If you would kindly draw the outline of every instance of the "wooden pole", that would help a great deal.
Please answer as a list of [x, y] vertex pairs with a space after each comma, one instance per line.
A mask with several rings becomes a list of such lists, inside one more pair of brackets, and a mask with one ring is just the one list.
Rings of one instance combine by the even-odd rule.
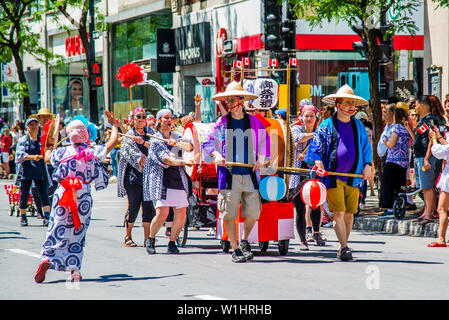
[[[271, 167], [279, 171], [286, 171], [295, 172], [306, 173], [310, 173], [309, 169], [300, 168], [284, 167]], [[334, 176], [349, 177], [354, 177], [363, 178], [362, 174], [345, 173], [335, 172], [328, 172], [328, 175]], [[247, 167], [251, 168], [255, 165], [249, 164], [233, 162], [226, 162], [225, 165], [230, 166], [234, 166]]]
[[132, 87], [129, 88], [130, 96], [130, 111], [132, 111], [133, 110], [132, 105]]

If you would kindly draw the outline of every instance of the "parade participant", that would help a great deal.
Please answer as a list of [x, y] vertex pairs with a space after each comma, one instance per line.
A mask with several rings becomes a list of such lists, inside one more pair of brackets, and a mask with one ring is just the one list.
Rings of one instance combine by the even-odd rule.
[[449, 194], [449, 167], [447, 163], [449, 159], [449, 142], [444, 138], [436, 127], [434, 127], [432, 132], [430, 132], [429, 137], [431, 141], [431, 151], [433, 156], [438, 159], [443, 159], [447, 161], [444, 170], [436, 187], [440, 190], [437, 209], [439, 216], [439, 223], [438, 240], [427, 245], [429, 247], [447, 247], [446, 236], [448, 225]]
[[41, 127], [42, 128], [44, 127], [46, 123], [50, 120], [52, 120], [55, 118], [55, 114], [51, 113], [49, 109], [45, 108], [40, 108], [42, 109], [39, 109], [37, 114], [34, 114], [29, 117], [30, 118], [35, 118], [38, 120]]
[[[292, 134], [295, 146], [295, 151], [294, 168], [310, 168], [304, 161], [305, 151], [308, 146], [316, 128], [318, 109], [312, 105], [305, 105], [300, 108], [301, 116], [302, 114], [303, 125], [292, 125]], [[311, 210], [311, 208], [303, 203], [301, 199], [301, 195], [299, 194], [292, 199], [297, 213], [296, 220], [296, 226], [298, 234], [300, 238], [300, 250], [305, 251], [309, 250], [307, 242], [306, 231], [306, 217], [309, 213], [312, 222], [313, 232], [312, 239], [316, 242], [318, 246], [324, 246], [325, 242], [322, 237], [319, 231], [321, 222], [321, 213], [320, 209]], [[289, 182], [289, 189], [296, 189], [301, 183], [301, 177], [298, 175], [291, 175]]]
[[125, 247], [137, 247], [136, 243], [132, 239], [132, 230], [141, 206], [142, 208], [142, 218], [144, 229], [144, 242], [149, 237], [151, 221], [155, 215], [155, 210], [152, 201], [144, 201], [143, 196], [143, 170], [148, 154], [148, 149], [150, 142], [150, 137], [146, 134], [154, 134], [154, 131], [149, 127], [145, 127], [145, 110], [139, 107], [132, 111], [131, 120], [133, 124], [132, 128], [125, 134], [134, 138], [125, 137], [122, 141], [120, 152], [120, 157], [117, 182], [118, 197], [128, 196], [128, 210], [125, 217], [126, 234], [124, 240]]
[[322, 122], [315, 132], [306, 154], [305, 161], [314, 163], [319, 168], [327, 171], [347, 173], [363, 174], [363, 178], [353, 177], [327, 176], [323, 178], [327, 189], [327, 197], [329, 208], [334, 214], [334, 228], [341, 247], [336, 256], [342, 261], [348, 261], [353, 259], [351, 250], [348, 246], [348, 239], [353, 226], [354, 216], [357, 212], [359, 197], [359, 190], [358, 186], [362, 184], [363, 180], [369, 180], [372, 175], [372, 151], [368, 140], [368, 136], [362, 122], [353, 117], [357, 106], [369, 104], [366, 100], [354, 94], [353, 90], [348, 85], [344, 85], [334, 94], [324, 97], [322, 101], [328, 104], [334, 104], [337, 108], [336, 114]]
[[[191, 183], [183, 165], [193, 165], [193, 161], [181, 159], [179, 154], [181, 150], [178, 146], [178, 142], [184, 142], [182, 150], [189, 151], [193, 150], [193, 142], [185, 138], [178, 131], [171, 131], [173, 123], [173, 116], [170, 110], [166, 109], [162, 109], [156, 114], [157, 131], [155, 135], [158, 139], [153, 138], [150, 143], [148, 157], [144, 169], [143, 181], [144, 201], [153, 201], [156, 210], [156, 214], [151, 223], [149, 236], [145, 243], [148, 254], [155, 254], [155, 237], [166, 220], [171, 207], [174, 211], [174, 217], [170, 234], [167, 252], [170, 254], [178, 254], [179, 252], [175, 242], [181, 231], [185, 221], [186, 209], [189, 205], [188, 198], [191, 192]], [[167, 139], [167, 141], [161, 141], [159, 139]]]
[[[248, 239], [249, 235], [259, 217], [261, 209], [261, 199], [258, 191], [260, 178], [260, 170], [270, 156], [270, 138], [267, 131], [261, 121], [254, 116], [246, 114], [243, 110], [243, 101], [257, 99], [257, 95], [244, 91], [240, 84], [234, 81], [230, 83], [224, 92], [216, 94], [212, 99], [218, 101], [226, 101], [230, 113], [219, 119], [203, 145], [204, 157], [214, 156], [214, 162], [218, 165], [217, 176], [219, 193], [217, 199], [217, 208], [224, 221], [226, 229], [233, 252], [232, 257], [232, 262], [246, 262], [254, 257]], [[241, 203], [241, 216], [245, 218], [241, 242], [237, 244], [235, 219], [237, 218]], [[229, 167], [225, 165], [226, 161], [254, 164], [253, 168], [239, 167]]]
[[51, 183], [43, 157], [41, 154], [41, 143], [38, 135], [39, 129], [39, 121], [35, 118], [29, 118], [26, 122], [27, 134], [18, 140], [15, 159], [17, 167], [16, 185], [20, 185], [20, 203], [19, 205], [21, 216], [20, 226], [27, 226], [28, 222], [26, 216], [26, 212], [28, 204], [29, 193], [33, 182], [36, 187], [44, 210], [44, 218], [43, 222], [44, 226], [48, 225], [48, 221], [50, 213], [50, 203], [48, 193], [48, 188]]
[[106, 144], [89, 146], [93, 132], [88, 130], [88, 120], [84, 118], [79, 118], [70, 122], [67, 126], [67, 132], [71, 145], [58, 148], [51, 153], [50, 160], [55, 169], [53, 178], [60, 183], [55, 193], [55, 199], [52, 205], [51, 217], [45, 241], [42, 247], [40, 263], [34, 278], [35, 282], [40, 283], [45, 280], [45, 275], [48, 269], [59, 271], [71, 271], [71, 281], [80, 281], [82, 277], [80, 272], [84, 251], [86, 233], [90, 223], [92, 208], [92, 199], [90, 183], [94, 181], [96, 190], [101, 190], [106, 188], [108, 184], [108, 176], [101, 163], [117, 143], [117, 128], [114, 116], [110, 112], [105, 111], [108, 121], [112, 126], [112, 138]]
[[285, 108], [280, 108], [280, 109], [275, 111], [275, 114], [279, 116], [279, 117], [285, 121], [287, 116], [287, 109]]

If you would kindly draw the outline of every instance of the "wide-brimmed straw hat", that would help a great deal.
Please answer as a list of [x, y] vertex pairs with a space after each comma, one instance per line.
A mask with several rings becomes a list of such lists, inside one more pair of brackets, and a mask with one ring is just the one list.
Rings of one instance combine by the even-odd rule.
[[362, 106], [367, 105], [370, 103], [368, 101], [361, 97], [355, 95], [353, 90], [349, 85], [345, 84], [345, 85], [338, 89], [338, 91], [334, 94], [329, 95], [323, 98], [322, 101], [323, 103], [336, 106], [335, 105], [336, 99], [341, 98], [354, 99], [355, 101], [356, 106]]
[[51, 115], [53, 119], [56, 115], [52, 113], [51, 113], [49, 109], [45, 108], [41, 108], [41, 110], [40, 108], [37, 114], [34, 114], [29, 117], [30, 118], [40, 118], [40, 116], [45, 115]]
[[239, 82], [233, 81], [227, 87], [225, 91], [217, 94], [212, 97], [212, 100], [219, 101], [225, 101], [226, 97], [234, 96], [239, 97], [243, 97], [244, 101], [253, 100], [258, 98], [258, 95], [244, 91], [242, 87]]

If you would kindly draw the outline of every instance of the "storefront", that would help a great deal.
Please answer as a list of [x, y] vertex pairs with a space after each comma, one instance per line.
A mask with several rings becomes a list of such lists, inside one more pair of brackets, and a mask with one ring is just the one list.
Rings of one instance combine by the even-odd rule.
[[[112, 103], [114, 112], [118, 117], [123, 118], [128, 116], [130, 108], [130, 102], [129, 90], [121, 85], [121, 83], [114, 77], [120, 67], [130, 62], [146, 60], [150, 62], [157, 60], [157, 29], [170, 29], [172, 26], [172, 17], [169, 10], [162, 10], [139, 18], [116, 23], [112, 25], [112, 40], [111, 77]], [[134, 86], [132, 89], [132, 95], [133, 107], [141, 106], [146, 110], [155, 114], [160, 108], [166, 106], [166, 101], [162, 98], [154, 87], [150, 86]], [[147, 78], [155, 81], [161, 85], [168, 93], [173, 94], [173, 77], [172, 73], [159, 73], [155, 67], [156, 71], [150, 70], [147, 74]], [[155, 65], [153, 62], [149, 65]]]
[[[80, 115], [90, 118], [89, 90], [88, 79], [88, 73], [86, 61], [85, 50], [81, 42], [80, 35], [74, 34], [61, 33], [49, 36], [50, 44], [54, 53], [65, 57], [67, 62], [61, 66], [56, 66], [50, 67], [51, 107], [52, 112], [60, 115], [64, 123], [68, 123], [73, 116]], [[98, 119], [102, 119], [102, 115], [104, 110], [104, 94], [103, 87], [97, 87], [97, 93]], [[95, 61], [102, 64], [103, 58], [103, 38], [101, 37], [95, 41]]]

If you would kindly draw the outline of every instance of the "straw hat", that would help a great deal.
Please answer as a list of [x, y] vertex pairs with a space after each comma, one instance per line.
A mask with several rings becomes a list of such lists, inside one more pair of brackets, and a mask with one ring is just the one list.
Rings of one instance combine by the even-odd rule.
[[213, 96], [211, 100], [220, 101], [225, 101], [226, 96], [227, 97], [234, 96], [239, 96], [243, 97], [244, 101], [253, 100], [258, 98], [258, 95], [257, 95], [244, 91], [242, 87], [239, 82], [233, 81], [227, 87], [225, 91], [226, 92], [219, 93]]
[[51, 113], [49, 109], [45, 108], [41, 108], [41, 110], [40, 108], [37, 114], [34, 114], [29, 117], [30, 118], [38, 118], [43, 115], [51, 115], [53, 119], [55, 116], [55, 114]]
[[338, 89], [338, 91], [334, 94], [329, 95], [323, 98], [322, 101], [323, 103], [333, 105], [335, 106], [336, 99], [339, 98], [343, 98], [354, 99], [355, 101], [356, 106], [362, 106], [370, 104], [364, 98], [355, 95], [353, 90], [349, 85], [345, 84], [345, 85]]

